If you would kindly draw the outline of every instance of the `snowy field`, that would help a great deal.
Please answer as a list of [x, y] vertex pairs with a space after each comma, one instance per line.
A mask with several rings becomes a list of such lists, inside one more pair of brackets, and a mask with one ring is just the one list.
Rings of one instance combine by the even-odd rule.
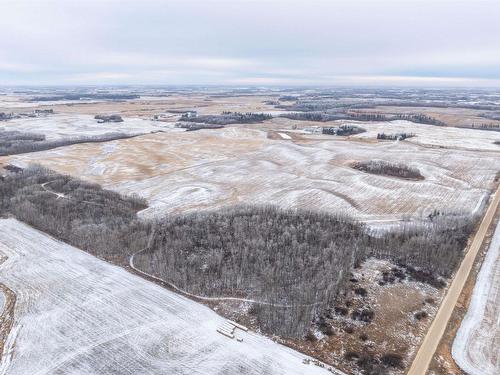
[[185, 131], [182, 129], [174, 129], [172, 124], [158, 122], [136, 118], [123, 118], [123, 122], [114, 123], [110, 122], [106, 123], [99, 123], [92, 115], [74, 114], [55, 114], [33, 118], [23, 118], [0, 122], [0, 128], [7, 130], [14, 130], [44, 134], [48, 140], [76, 137], [101, 135], [106, 133], [117, 132], [121, 132], [127, 134], [141, 134], [159, 130], [180, 131]]
[[[148, 216], [202, 209], [208, 209], [237, 204], [274, 204], [287, 208], [317, 209], [332, 212], [343, 212], [368, 222], [387, 225], [406, 217], [421, 218], [435, 209], [446, 211], [477, 212], [483, 205], [500, 164], [500, 152], [466, 150], [449, 148], [425, 147], [407, 142], [380, 142], [338, 137], [321, 138], [317, 140], [268, 139], [266, 131], [236, 126], [222, 129], [191, 132], [154, 134], [132, 139], [115, 141], [104, 144], [82, 144], [37, 153], [14, 156], [3, 160], [22, 166], [38, 162], [58, 171], [81, 177], [124, 193], [136, 193], [148, 199], [150, 207], [141, 214]], [[425, 178], [422, 182], [369, 174], [350, 168], [351, 162], [376, 159], [402, 163], [419, 169]]]
[[477, 278], [469, 308], [455, 338], [452, 349], [453, 358], [464, 371], [471, 375], [493, 375], [500, 374], [500, 224], [498, 224], [489, 249]]
[[[463, 150], [480, 151], [500, 151], [500, 146], [494, 144], [494, 140], [500, 140], [500, 132], [482, 130], [430, 125], [420, 124], [402, 120], [377, 122], [361, 122], [346, 120], [340, 120], [321, 123], [312, 121], [301, 121], [282, 118], [274, 118], [266, 123], [282, 129], [287, 129], [299, 134], [310, 133], [310, 130], [319, 127], [337, 127], [341, 125], [353, 125], [363, 127], [367, 131], [350, 137], [369, 141], [376, 141], [377, 135], [379, 133], [393, 134], [398, 133], [412, 133], [417, 136], [408, 139], [404, 142], [416, 144], [424, 148], [435, 147], [445, 147]], [[313, 134], [306, 137], [312, 140], [329, 138], [334, 137], [320, 134]]]
[[32, 96], [20, 95], [14, 95], [8, 94], [6, 95], [0, 95], [0, 111], [6, 111], [18, 109], [31, 109], [39, 107], [45, 107], [53, 105], [74, 104], [85, 104], [98, 103], [103, 101], [101, 100], [68, 100], [46, 101], [30, 101], [32, 98]]
[[417, 136], [405, 140], [408, 142], [426, 147], [431, 146], [435, 146], [454, 147], [459, 149], [500, 151], [500, 146], [493, 144], [494, 140], [500, 139], [500, 133], [492, 131], [437, 126], [421, 124], [417, 124], [407, 121], [394, 121], [390, 122], [374, 122], [364, 123], [360, 125], [368, 131], [357, 135], [354, 137], [365, 138], [376, 138], [378, 133], [384, 133], [388, 134], [399, 133], [413, 133]]
[[208, 308], [185, 298], [70, 246], [60, 242], [13, 219], [0, 220], [0, 254], [9, 257], [0, 267], [0, 281], [16, 293], [15, 320], [0, 365], [0, 375], [105, 374], [312, 374], [330, 373], [320, 367], [302, 364], [303, 355], [254, 333], [237, 330], [236, 336], [242, 338], [242, 343], [215, 332], [226, 321]]

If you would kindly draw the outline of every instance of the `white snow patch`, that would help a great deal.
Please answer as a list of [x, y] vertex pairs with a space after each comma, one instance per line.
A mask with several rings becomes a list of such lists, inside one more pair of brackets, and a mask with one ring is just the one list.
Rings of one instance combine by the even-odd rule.
[[288, 140], [292, 139], [291, 136], [285, 133], [280, 133], [282, 132], [278, 133], [281, 137], [282, 138]]
[[463, 320], [453, 343], [452, 352], [453, 357], [459, 366], [470, 375], [491, 375], [500, 374], [500, 222], [496, 228], [493, 239], [488, 250], [477, 278], [469, 308]]
[[13, 329], [8, 338], [12, 355], [4, 357], [0, 365], [1, 375], [31, 374], [36, 375], [61, 373], [68, 374], [229, 374], [245, 373], [260, 374], [327, 374], [326, 368], [302, 364], [303, 355], [253, 332], [238, 331], [240, 342], [217, 333], [216, 329], [225, 323], [225, 319], [206, 307], [68, 245], [13, 219], [0, 220], [0, 251], [9, 257], [1, 266], [0, 280], [17, 294], [16, 317]]
[[148, 133], [159, 130], [175, 130], [174, 125], [165, 123], [137, 118], [123, 118], [124, 122], [112, 123], [98, 123], [92, 115], [74, 114], [55, 114], [52, 115], [30, 118], [15, 119], [1, 123], [1, 127], [7, 130], [13, 130], [44, 134], [47, 140], [54, 140], [58, 139], [101, 135], [107, 133], [114, 133], [119, 132], [127, 134], [137, 134]]

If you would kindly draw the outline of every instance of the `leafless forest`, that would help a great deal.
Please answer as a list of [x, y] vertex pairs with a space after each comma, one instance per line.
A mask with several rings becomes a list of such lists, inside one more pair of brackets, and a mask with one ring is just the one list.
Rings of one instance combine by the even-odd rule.
[[347, 217], [297, 210], [285, 210], [274, 207], [242, 207], [181, 216], [170, 216], [154, 222], [139, 221], [135, 213], [146, 207], [145, 201], [137, 197], [127, 197], [91, 184], [37, 166], [10, 173], [0, 182], [1, 208], [4, 215], [10, 214], [60, 239], [100, 257], [124, 264], [131, 255], [143, 249], [135, 261], [138, 267], [191, 293], [213, 297], [241, 297], [261, 302], [252, 309], [264, 331], [285, 336], [302, 336], [311, 322], [341, 297], [353, 268], [370, 256], [391, 260], [407, 268], [415, 279], [437, 286], [444, 286], [443, 279], [449, 276], [461, 259], [463, 250], [474, 223], [473, 219], [436, 212], [421, 226], [415, 225], [373, 236], [362, 225]]

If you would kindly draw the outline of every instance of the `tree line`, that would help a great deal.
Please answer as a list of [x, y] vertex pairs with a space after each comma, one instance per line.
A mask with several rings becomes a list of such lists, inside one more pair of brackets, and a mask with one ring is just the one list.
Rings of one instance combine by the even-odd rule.
[[225, 125], [243, 123], [241, 124], [259, 123], [272, 118], [272, 115], [264, 113], [259, 113], [245, 112], [247, 113], [223, 111], [221, 115], [205, 115], [189, 116], [188, 114], [184, 114], [180, 117], [180, 121], [192, 122], [197, 123], [203, 123], [217, 125]]
[[430, 116], [422, 114], [388, 114], [374, 113], [354, 111], [349, 108], [341, 109], [322, 111], [316, 111], [294, 112], [281, 114], [280, 117], [303, 121], [310, 121], [325, 122], [339, 120], [343, 120], [383, 122], [398, 120], [404, 120], [417, 123], [441, 126], [445, 126], [444, 122]]
[[392, 133], [394, 134], [378, 133], [377, 135], [377, 139], [382, 140], [404, 140], [408, 138], [414, 137], [416, 135], [413, 133], [407, 133], [403, 132], [405, 133]]
[[107, 133], [100, 135], [91, 136], [71, 137], [55, 140], [46, 140], [45, 134], [29, 133], [14, 131], [7, 131], [0, 128], [0, 156], [13, 155], [47, 150], [59, 147], [82, 143], [98, 143], [121, 139], [131, 138], [137, 136], [137, 134], [133, 135], [119, 132]]

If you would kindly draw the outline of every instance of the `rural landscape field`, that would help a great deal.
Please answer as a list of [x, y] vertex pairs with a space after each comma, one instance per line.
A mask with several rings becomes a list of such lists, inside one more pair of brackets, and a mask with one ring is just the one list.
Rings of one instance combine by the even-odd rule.
[[355, 375], [500, 375], [500, 56], [498, 46], [500, 7], [497, 0], [265, 0], [38, 0], [1, 0], [0, 5], [0, 279], [0, 375], [287, 375], [318, 374]]
[[[109, 95], [134, 97], [95, 100], [91, 104], [53, 99], [48, 105], [39, 97], [46, 92], [4, 92], [1, 111], [9, 115], [2, 124], [3, 169], [2, 278], [2, 372], [7, 373], [105, 373], [115, 371], [113, 363], [121, 363], [119, 373], [155, 372], [194, 373], [230, 372], [237, 368], [253, 373], [281, 373], [327, 371], [350, 373], [403, 373], [409, 369], [481, 221], [500, 182], [500, 150], [495, 130], [476, 129], [475, 122], [430, 124], [423, 104], [394, 118], [393, 106], [381, 115], [383, 91], [364, 101], [370, 90], [240, 90], [214, 89], [207, 93], [178, 90], [143, 90], [130, 88], [126, 95], [109, 89]], [[494, 373], [498, 369], [497, 340], [494, 288], [489, 295], [478, 287], [448, 359], [470, 373]], [[497, 234], [485, 259], [492, 271], [481, 270], [481, 285], [494, 285], [497, 242]], [[484, 116], [500, 108], [500, 95], [483, 91], [464, 95], [482, 95], [488, 103]], [[319, 263], [287, 262], [283, 272], [281, 262], [296, 251], [318, 257]], [[440, 96], [450, 95], [446, 114], [455, 106], [482, 108], [483, 104], [456, 104], [449, 91], [441, 90]], [[36, 349], [46, 330], [58, 332], [41, 352]], [[251, 252], [269, 261], [255, 274]], [[303, 103], [336, 110], [295, 110]], [[85, 250], [100, 260], [61, 243], [58, 239]], [[103, 121], [95, 116], [119, 116], [119, 121]], [[242, 325], [247, 332], [223, 322], [224, 318]], [[435, 91], [414, 90], [422, 99]], [[94, 358], [114, 354], [98, 366]], [[334, 231], [323, 240], [322, 227]], [[318, 114], [340, 118], [316, 120]], [[341, 242], [346, 240], [351, 249], [346, 253]], [[402, 90], [399, 100], [404, 101], [408, 94]], [[322, 250], [313, 248], [313, 237]]]

